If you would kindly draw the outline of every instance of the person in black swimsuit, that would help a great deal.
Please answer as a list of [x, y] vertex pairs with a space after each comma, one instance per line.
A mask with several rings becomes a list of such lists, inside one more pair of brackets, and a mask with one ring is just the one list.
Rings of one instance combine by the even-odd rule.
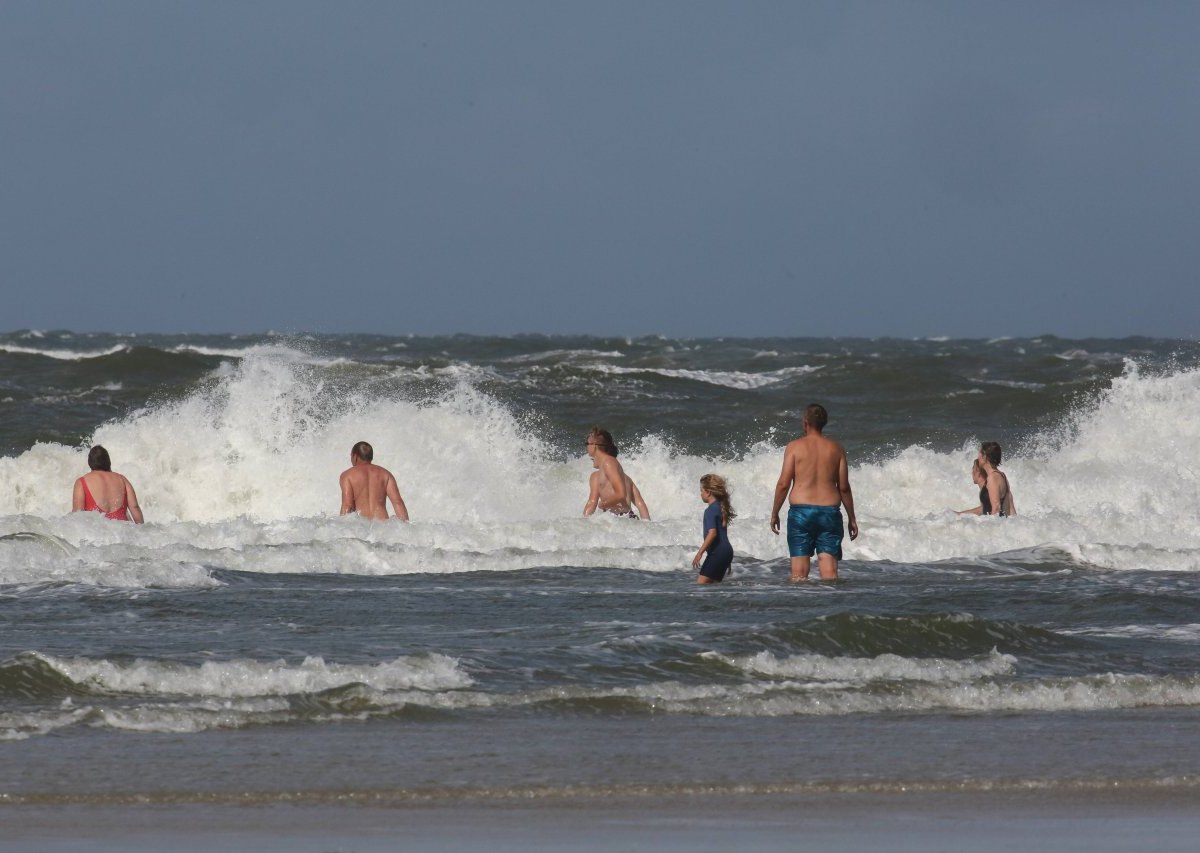
[[980, 504], [972, 508], [957, 511], [957, 514], [965, 514], [988, 515], [992, 514], [990, 497], [987, 488], [987, 476], [978, 458], [972, 462], [972, 482], [980, 489], [979, 494]]
[[994, 514], [1003, 517], [1016, 515], [1015, 505], [1006, 475], [999, 470], [1002, 456], [1002, 448], [997, 442], [983, 442], [977, 461], [986, 478], [985, 490], [989, 499], [986, 510], [981, 514]]

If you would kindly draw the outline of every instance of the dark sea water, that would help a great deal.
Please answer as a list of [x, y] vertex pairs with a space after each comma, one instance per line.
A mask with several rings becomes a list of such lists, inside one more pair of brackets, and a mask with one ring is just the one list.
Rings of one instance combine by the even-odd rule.
[[[0, 338], [0, 803], [18, 804], [393, 801], [820, 791], [1194, 789], [1200, 779], [1200, 348], [1195, 341], [1022, 339], [964, 340], [176, 336], [9, 332]], [[812, 400], [830, 409], [828, 434], [846, 444], [862, 535], [847, 548], [838, 583], [789, 584], [785, 541], [770, 534], [767, 517], [784, 445]], [[587, 495], [586, 433], [594, 423], [609, 427], [653, 514], [649, 523], [580, 515]], [[414, 521], [408, 525], [339, 517], [337, 477], [361, 438], [395, 474]], [[718, 588], [698, 588], [689, 561], [701, 539], [698, 477], [715, 470], [733, 486], [734, 575]], [[137, 489], [148, 524], [140, 527], [67, 512], [91, 442], [103, 443]], [[1003, 520], [954, 514], [978, 502], [969, 466], [980, 440], [1000, 440], [1019, 515]]]

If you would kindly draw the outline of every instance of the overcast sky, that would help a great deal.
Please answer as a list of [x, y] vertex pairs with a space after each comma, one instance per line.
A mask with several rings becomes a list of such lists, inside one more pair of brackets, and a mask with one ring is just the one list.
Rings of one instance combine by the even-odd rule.
[[2, 1], [0, 11], [0, 328], [134, 331], [326, 331], [718, 335], [1199, 336], [1200, 294], [1200, 2], [1178, 2], [563, 2], [94, 2]]

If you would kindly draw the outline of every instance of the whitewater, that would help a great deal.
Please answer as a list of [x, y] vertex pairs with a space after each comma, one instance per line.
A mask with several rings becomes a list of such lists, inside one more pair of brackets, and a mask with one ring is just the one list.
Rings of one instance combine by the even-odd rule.
[[[732, 534], [741, 563], [775, 560], [785, 549], [766, 524], [781, 457], [780, 444], [797, 425], [781, 420], [753, 445], [724, 455], [698, 456], [649, 424], [622, 448], [622, 461], [649, 501], [654, 521], [634, 526], [608, 516], [581, 518], [590, 463], [581, 450], [589, 422], [580, 422], [576, 452], [539, 433], [537, 420], [460, 378], [418, 400], [399, 392], [411, 368], [393, 367], [350, 385], [335, 373], [339, 362], [283, 346], [255, 346], [222, 363], [181, 398], [147, 405], [97, 427], [78, 447], [44, 442], [0, 461], [0, 535], [32, 531], [70, 545], [70, 556], [38, 539], [0, 545], [0, 583], [67, 581], [117, 585], [210, 583], [206, 570], [386, 574], [519, 570], [547, 566], [613, 567], [678, 572], [691, 556], [699, 508], [695, 483], [712, 470], [729, 479], [741, 517]], [[1178, 521], [1200, 514], [1200, 420], [1178, 416], [1200, 403], [1200, 370], [1146, 375], [1130, 360], [1109, 385], [1004, 461], [1020, 514], [1004, 523], [953, 513], [976, 502], [967, 475], [979, 435], [966, 435], [952, 452], [912, 444], [879, 461], [850, 460], [862, 536], [846, 549], [850, 560], [928, 563], [1023, 551], [1036, 563], [1042, 552], [1107, 569], [1200, 570], [1200, 530]], [[337, 476], [348, 465], [348, 449], [359, 439], [369, 439], [400, 485], [414, 523], [382, 525], [337, 516]], [[99, 518], [67, 514], [71, 484], [86, 468], [87, 447], [102, 443], [137, 488], [148, 526], [105, 525]], [[855, 426], [838, 423], [835, 409], [832, 436]], [[611, 353], [582, 354], [608, 362]]]
[[[1187, 797], [1200, 788], [1200, 672], [1195, 663], [1200, 633], [1200, 440], [1200, 344], [1183, 340], [699, 338], [132, 335], [30, 330], [0, 335], [0, 750], [7, 773], [0, 807], [87, 808], [89, 803], [446, 803], [725, 795], [770, 792], [1124, 791]], [[828, 434], [846, 444], [861, 536], [846, 543], [838, 582], [790, 584], [785, 540], [770, 533], [767, 517], [785, 446], [810, 401], [829, 408]], [[582, 515], [591, 468], [584, 441], [595, 424], [615, 433], [623, 464], [649, 503], [652, 521]], [[396, 476], [413, 522], [374, 522], [339, 514], [338, 476], [361, 439]], [[698, 478], [712, 471], [728, 478], [738, 516], [729, 533], [736, 554], [731, 577], [711, 590], [697, 585], [690, 560], [702, 536]], [[147, 524], [132, 526], [69, 510], [72, 486], [97, 442], [136, 487]], [[978, 503], [969, 468], [981, 441], [999, 441], [1019, 514], [1003, 520], [955, 513]]]

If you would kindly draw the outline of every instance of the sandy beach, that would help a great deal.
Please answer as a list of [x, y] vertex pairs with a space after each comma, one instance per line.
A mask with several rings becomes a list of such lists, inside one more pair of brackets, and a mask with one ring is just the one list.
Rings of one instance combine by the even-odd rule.
[[687, 851], [719, 850], [928, 851], [1125, 851], [1145, 848], [1149, 838], [1159, 851], [1194, 851], [1200, 823], [1200, 791], [1191, 788], [1148, 791], [1117, 788], [1068, 792], [996, 790], [875, 793], [816, 793], [803, 796], [717, 794], [647, 799], [631, 797], [567, 797], [531, 802], [470, 800], [432, 806], [396, 803], [142, 806], [129, 805], [3, 806], [0, 815], [5, 829], [0, 851], [83, 851], [231, 850], [290, 851], [488, 850]]

